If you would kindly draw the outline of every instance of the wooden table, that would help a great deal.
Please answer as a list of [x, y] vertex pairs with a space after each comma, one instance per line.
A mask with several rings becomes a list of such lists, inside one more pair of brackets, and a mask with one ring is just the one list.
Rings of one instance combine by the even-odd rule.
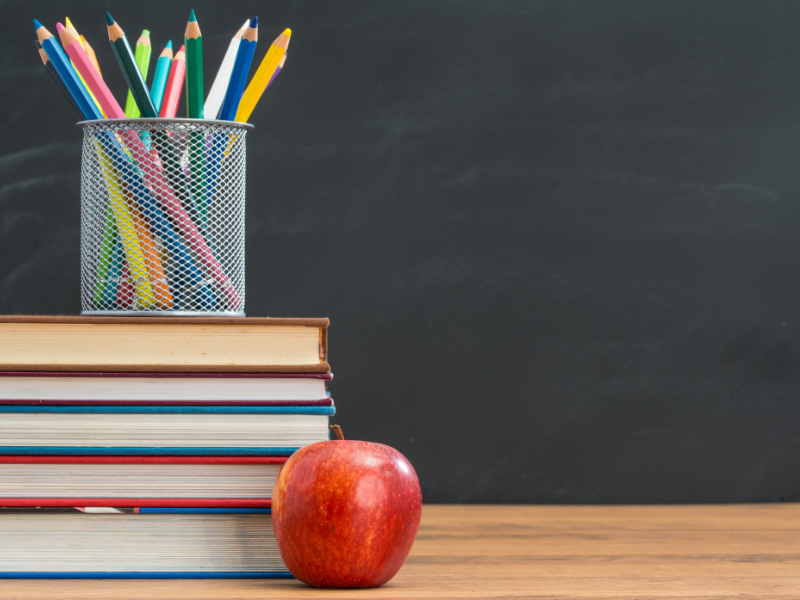
[[602, 598], [726, 598], [739, 597], [800, 599], [800, 504], [771, 504], [767, 505], [689, 506], [425, 506], [420, 533], [407, 563], [395, 579], [382, 588], [370, 590], [317, 590], [292, 580], [170, 580], [96, 581], [0, 580], [0, 598], [73, 599], [143, 599], [356, 598], [467, 598], [471, 597]]

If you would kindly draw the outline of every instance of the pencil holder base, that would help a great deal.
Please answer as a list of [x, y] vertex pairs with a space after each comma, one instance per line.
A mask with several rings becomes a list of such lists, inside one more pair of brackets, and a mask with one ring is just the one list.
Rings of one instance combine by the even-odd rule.
[[81, 187], [81, 275], [82, 315], [244, 316], [245, 282], [244, 270], [246, 133], [252, 126], [241, 123], [194, 119], [115, 119], [80, 122], [84, 132]]
[[100, 310], [96, 311], [81, 311], [81, 316], [110, 316], [133, 317], [244, 317], [247, 315], [243, 312], [195, 311], [131, 311]]

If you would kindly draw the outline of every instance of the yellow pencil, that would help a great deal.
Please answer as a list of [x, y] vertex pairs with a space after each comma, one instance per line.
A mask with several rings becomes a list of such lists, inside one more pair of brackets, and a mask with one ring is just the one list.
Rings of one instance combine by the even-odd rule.
[[133, 275], [137, 298], [137, 307], [150, 307], [155, 303], [155, 299], [145, 260], [132, 216], [128, 206], [125, 192], [121, 189], [117, 180], [112, 174], [114, 167], [113, 163], [100, 145], [99, 141], [95, 140], [96, 151], [99, 158], [109, 197], [116, 221], [118, 232], [124, 248], [129, 268]]
[[243, 95], [237, 110], [235, 121], [240, 122], [247, 122], [261, 96], [268, 85], [287, 50], [291, 36], [291, 30], [287, 28], [272, 44]]

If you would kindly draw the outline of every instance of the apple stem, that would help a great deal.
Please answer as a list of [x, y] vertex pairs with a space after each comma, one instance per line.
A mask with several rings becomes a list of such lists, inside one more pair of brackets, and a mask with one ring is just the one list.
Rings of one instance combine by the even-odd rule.
[[330, 428], [334, 430], [339, 440], [343, 440], [345, 439], [343, 433], [342, 428], [338, 425], [330, 425]]

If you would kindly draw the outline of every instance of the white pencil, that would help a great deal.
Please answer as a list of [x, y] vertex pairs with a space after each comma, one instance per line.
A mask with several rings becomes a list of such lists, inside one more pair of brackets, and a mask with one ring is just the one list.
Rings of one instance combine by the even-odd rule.
[[249, 18], [232, 39], [217, 74], [204, 105], [204, 117], [208, 119], [215, 119], [218, 117], [229, 83], [242, 36], [250, 22]]

